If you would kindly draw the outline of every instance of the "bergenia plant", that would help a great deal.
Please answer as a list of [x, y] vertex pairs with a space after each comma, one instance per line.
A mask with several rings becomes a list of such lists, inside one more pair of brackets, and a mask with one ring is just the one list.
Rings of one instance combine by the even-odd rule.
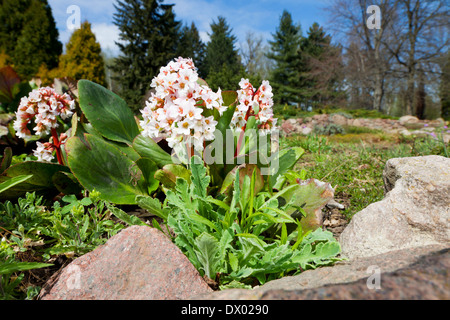
[[205, 142], [213, 140], [217, 122], [212, 115], [207, 116], [205, 110], [216, 109], [221, 116], [228, 107], [224, 106], [220, 88], [217, 92], [212, 91], [208, 86], [200, 84], [196, 69], [191, 59], [178, 58], [170, 62], [166, 67], [162, 67], [158, 76], [153, 79], [151, 85], [156, 91], [146, 103], [146, 107], [141, 112], [144, 119], [139, 123], [143, 129], [142, 135], [152, 138], [165, 138], [171, 148], [176, 149], [180, 144], [183, 149], [186, 142], [200, 152], [204, 149]]
[[237, 91], [238, 95], [238, 105], [231, 121], [230, 126], [232, 129], [241, 130], [235, 154], [236, 157], [241, 149], [242, 140], [245, 130], [250, 117], [253, 117], [259, 122], [258, 127], [260, 133], [265, 134], [269, 134], [276, 130], [277, 119], [273, 118], [273, 98], [272, 88], [269, 83], [269, 81], [264, 80], [258, 90], [255, 89], [248, 79], [241, 79], [239, 85], [241, 89]]
[[31, 92], [28, 97], [23, 97], [16, 113], [16, 119], [14, 123], [14, 129], [18, 137], [28, 139], [33, 136], [29, 128], [33, 121], [35, 126], [32, 129], [36, 135], [41, 138], [51, 134], [51, 138], [49, 142], [45, 143], [37, 142], [37, 148], [33, 154], [41, 161], [49, 161], [53, 160], [53, 152], [56, 151], [56, 155], [59, 163], [63, 165], [63, 159], [61, 149], [61, 145], [65, 143], [67, 137], [63, 132], [60, 136], [57, 132], [57, 129], [60, 125], [58, 121], [58, 117], [65, 120], [72, 116], [75, 108], [75, 102], [68, 94], [58, 95], [53, 88], [45, 87], [44, 88], [36, 89]]

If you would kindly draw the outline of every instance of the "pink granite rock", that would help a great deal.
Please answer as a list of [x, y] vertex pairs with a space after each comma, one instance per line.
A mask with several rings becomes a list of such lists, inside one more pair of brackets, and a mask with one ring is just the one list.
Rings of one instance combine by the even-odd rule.
[[78, 258], [61, 271], [60, 275], [52, 279], [45, 285], [40, 294], [40, 298], [46, 300], [150, 300], [167, 300], [186, 299], [194, 295], [211, 292], [210, 288], [184, 254], [162, 233], [156, 229], [143, 226], [132, 226], [122, 231], [107, 241], [105, 245], [99, 247], [95, 250]]

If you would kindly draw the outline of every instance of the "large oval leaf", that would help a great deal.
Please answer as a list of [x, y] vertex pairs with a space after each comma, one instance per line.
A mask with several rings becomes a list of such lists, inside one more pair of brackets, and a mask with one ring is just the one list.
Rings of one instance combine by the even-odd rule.
[[73, 137], [68, 140], [66, 144], [69, 166], [75, 176], [82, 186], [90, 191], [95, 189], [101, 193], [101, 198], [108, 201], [118, 204], [136, 204], [135, 199], [136, 195], [146, 195], [146, 192], [140, 189], [138, 182], [142, 174], [136, 164], [128, 157], [115, 147], [102, 139], [92, 135], [86, 134], [85, 139], [87, 145], [82, 142], [78, 137]]
[[78, 85], [80, 107], [88, 120], [97, 131], [101, 133], [104, 137], [114, 141], [123, 142], [131, 145], [134, 139], [140, 132], [133, 113], [124, 100], [117, 95], [103, 87], [93, 82], [86, 80], [79, 80]]
[[141, 133], [135, 139], [133, 143], [133, 148], [141, 157], [150, 159], [155, 162], [160, 169], [166, 165], [173, 163], [171, 155], [165, 151], [152, 139], [148, 137], [144, 137]]

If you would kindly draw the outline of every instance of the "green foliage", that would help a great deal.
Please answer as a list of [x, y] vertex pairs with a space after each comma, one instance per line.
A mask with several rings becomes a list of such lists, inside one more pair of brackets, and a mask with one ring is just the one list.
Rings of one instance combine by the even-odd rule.
[[[200, 71], [204, 71], [203, 63], [205, 54], [206, 46], [202, 41], [199, 34], [198, 30], [193, 21], [190, 27], [186, 25], [181, 29], [177, 55], [183, 57], [188, 58], [192, 58], [194, 63]], [[200, 77], [206, 77], [206, 74], [199, 73]]]
[[131, 144], [134, 138], [139, 134], [139, 130], [133, 114], [123, 99], [100, 85], [90, 81], [84, 80], [79, 80], [78, 85], [80, 107], [87, 119], [98, 132], [107, 139], [124, 143]]
[[287, 146], [292, 147], [298, 146], [314, 154], [319, 154], [330, 151], [332, 147], [328, 143], [327, 139], [315, 134], [311, 134], [306, 136], [294, 136], [287, 139], [284, 142]]
[[144, 1], [140, 0], [120, 0], [114, 5], [117, 11], [114, 15], [114, 23], [121, 31], [118, 45], [122, 53], [116, 60], [112, 68], [117, 75], [115, 79], [121, 88], [120, 92], [122, 96], [134, 112], [142, 109], [144, 97], [149, 89], [153, 77], [157, 75], [161, 66], [166, 64], [176, 56], [179, 33], [179, 22], [175, 20], [173, 5], [163, 4], [161, 0]]
[[273, 41], [269, 41], [271, 48], [268, 57], [274, 60], [275, 66], [271, 79], [271, 85], [273, 86], [275, 94], [274, 98], [276, 102], [283, 104], [291, 102], [300, 102], [299, 95], [301, 91], [301, 85], [299, 77], [299, 73], [302, 68], [298, 53], [300, 47], [301, 33], [301, 28], [293, 23], [291, 14], [284, 10], [280, 19], [280, 23], [273, 37]]
[[[235, 185], [230, 205], [207, 194], [210, 181], [203, 163], [196, 164], [195, 158], [191, 159], [191, 183], [181, 178], [177, 179], [175, 190], [168, 190], [163, 210], [168, 214], [167, 222], [176, 235], [174, 241], [201, 273], [212, 279], [217, 280], [223, 288], [228, 284], [235, 287], [251, 283], [255, 280], [262, 284], [269, 280], [300, 271], [299, 265], [303, 270], [332, 263], [337, 260], [336, 256], [340, 251], [339, 243], [330, 234], [319, 229], [313, 232], [309, 231], [304, 233], [300, 223], [284, 212], [292, 205], [292, 201], [281, 207], [278, 199], [282, 194], [271, 196], [266, 192], [255, 194], [256, 170], [250, 177], [245, 175], [242, 185], [239, 180], [239, 172], [236, 172]], [[285, 223], [294, 223], [298, 227], [288, 234]], [[279, 234], [268, 233], [270, 228], [276, 230], [275, 226], [281, 226], [283, 231]], [[298, 187], [294, 184], [291, 189]]]
[[207, 45], [204, 59], [204, 63], [199, 72], [203, 75], [208, 74], [206, 80], [211, 88], [216, 91], [219, 87], [224, 90], [236, 90], [240, 79], [245, 73], [244, 69], [240, 61], [238, 52], [235, 48], [236, 37], [232, 34], [232, 30], [228, 25], [225, 18], [219, 15], [217, 22], [213, 21], [211, 28], [210, 40]]
[[302, 75], [305, 80], [302, 86], [302, 97], [307, 104], [312, 106], [338, 102], [340, 98], [345, 98], [345, 93], [340, 88], [342, 82], [343, 64], [341, 57], [341, 48], [331, 44], [331, 36], [326, 34], [322, 26], [314, 22], [307, 32], [307, 37], [303, 37], [300, 44], [301, 49], [299, 55], [303, 62], [304, 69]]
[[106, 86], [104, 61], [101, 52], [100, 44], [96, 40], [95, 36], [91, 29], [91, 23], [87, 22], [82, 23], [80, 28], [74, 31], [66, 46], [66, 52], [60, 59], [59, 73], [65, 77], [69, 77], [75, 80], [79, 80], [84, 79], [93, 81], [103, 86]]
[[135, 204], [135, 195], [146, 195], [156, 190], [158, 184], [153, 175], [163, 164], [171, 162], [170, 156], [154, 143], [149, 142], [141, 136], [138, 137], [139, 131], [135, 118], [125, 101], [110, 91], [95, 83], [85, 80], [79, 80], [80, 107], [87, 119], [91, 123], [84, 123], [74, 118], [72, 130], [72, 136], [65, 145], [69, 166], [72, 172], [84, 188], [91, 191], [96, 188], [100, 193], [102, 198], [117, 204]]
[[31, 178], [32, 176], [33, 175], [29, 175], [27, 176], [18, 176], [10, 179], [2, 183], [0, 183], [0, 193], [4, 192], [6, 190]]
[[57, 175], [58, 173], [63, 172], [69, 173], [70, 172], [69, 168], [55, 163], [31, 161], [27, 161], [9, 167], [0, 177], [0, 184], [11, 179], [26, 175], [32, 175], [32, 177], [21, 183], [13, 186], [0, 194], [0, 200], [11, 199], [16, 199], [21, 196], [24, 196], [26, 192], [32, 192], [36, 191], [39, 195], [44, 195], [48, 197], [52, 197], [63, 191], [64, 187], [62, 182], [71, 184], [75, 184], [75, 182], [68, 181], [64, 176]]
[[320, 135], [327, 135], [344, 134], [345, 132], [344, 128], [340, 125], [332, 123], [330, 123], [323, 126], [315, 126], [314, 129], [314, 133]]
[[62, 52], [62, 45], [58, 39], [58, 31], [52, 13], [51, 8], [46, 0], [5, 0], [0, 3], [0, 21], [2, 21], [0, 28], [0, 47], [5, 50], [5, 53], [10, 56], [14, 67], [22, 78], [28, 80], [32, 78], [38, 71], [40, 66], [44, 63], [50, 69], [55, 68], [58, 64], [59, 57]]
[[[30, 252], [33, 256], [41, 261], [53, 260], [58, 256], [63, 254], [70, 257], [79, 256], [93, 250], [98, 246], [104, 244], [106, 240], [124, 228], [123, 224], [116, 223], [110, 219], [112, 207], [106, 208], [107, 203], [99, 199], [98, 193], [94, 191], [90, 196], [79, 200], [73, 195], [64, 196], [61, 203], [56, 201], [49, 211], [45, 205], [42, 197], [38, 197], [33, 193], [27, 193], [25, 198], [19, 198], [16, 205], [9, 201], [0, 204], [0, 225], [3, 231], [9, 231], [0, 243], [0, 299], [23, 299], [25, 294], [20, 292], [19, 287], [24, 277], [23, 271], [38, 268], [48, 267], [53, 264], [42, 262], [34, 263], [18, 260], [17, 252]], [[40, 288], [28, 287], [26, 295], [29, 300], [38, 293]]]

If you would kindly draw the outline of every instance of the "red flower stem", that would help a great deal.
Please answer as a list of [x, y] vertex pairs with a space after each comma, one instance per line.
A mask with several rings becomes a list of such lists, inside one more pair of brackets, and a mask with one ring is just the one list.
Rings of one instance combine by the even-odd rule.
[[[239, 153], [241, 148], [242, 142], [245, 132], [246, 128], [246, 124], [242, 127], [242, 128], [237, 145], [237, 147], [235, 153], [235, 158], [237, 157]], [[247, 112], [245, 118], [246, 123], [248, 119], [250, 115], [250, 113], [252, 109], [250, 106]]]
[[56, 150], [56, 154], [57, 158], [59, 164], [64, 165], [63, 159], [61, 151], [61, 144], [59, 140], [58, 135], [55, 128], [53, 128], [52, 127], [51, 132], [53, 139], [53, 144]]

